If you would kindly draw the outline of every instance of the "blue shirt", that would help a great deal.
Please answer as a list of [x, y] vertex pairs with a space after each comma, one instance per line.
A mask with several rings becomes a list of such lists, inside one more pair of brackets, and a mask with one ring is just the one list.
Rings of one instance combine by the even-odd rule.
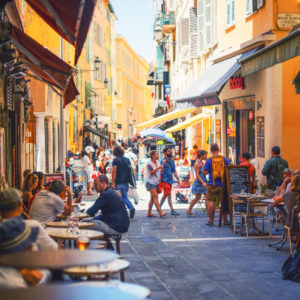
[[[212, 166], [211, 159], [210, 157], [206, 162], [204, 169], [205, 170], [207, 171], [209, 175], [209, 179], [207, 184], [211, 186], [213, 186], [212, 170]], [[218, 187], [222, 187], [222, 183], [220, 177], [219, 179], [215, 179], [215, 186]], [[225, 160], [225, 165], [229, 165], [230, 164], [228, 160], [227, 159], [226, 157]]]
[[[173, 173], [177, 172], [176, 171], [175, 164], [173, 159], [170, 159], [168, 162], [165, 157], [164, 159], [162, 159], [160, 163], [164, 166], [164, 168], [161, 174], [162, 176], [162, 182], [165, 182], [171, 185], [173, 184]], [[166, 161], [166, 162], [164, 165], [163, 162]]]

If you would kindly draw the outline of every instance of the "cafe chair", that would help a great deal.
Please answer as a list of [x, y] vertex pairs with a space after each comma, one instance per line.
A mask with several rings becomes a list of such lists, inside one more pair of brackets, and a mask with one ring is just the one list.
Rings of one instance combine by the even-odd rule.
[[269, 232], [269, 236], [273, 236], [272, 235], [269, 216], [268, 216], [267, 212], [256, 211], [255, 208], [260, 207], [264, 207], [267, 205], [263, 204], [262, 205], [259, 201], [253, 200], [249, 200], [247, 204], [247, 210], [246, 212], [242, 212], [242, 218], [244, 222], [246, 231], [246, 236], [249, 237], [249, 229], [251, 225], [256, 231], [260, 232], [260, 231], [257, 227], [257, 222], [258, 220], [262, 220], [263, 224], [263, 230], [264, 228], [264, 222], [266, 219], [268, 226]]
[[233, 233], [236, 234], [237, 232], [237, 228], [236, 230], [237, 224], [237, 218], [239, 218], [240, 222], [241, 225], [242, 221], [242, 212], [243, 212], [247, 209], [247, 205], [246, 205], [245, 201], [232, 197], [232, 208], [233, 226]]
[[290, 253], [291, 255], [293, 251], [292, 242], [294, 240], [293, 237], [296, 237], [297, 233], [299, 233], [299, 227], [298, 216], [300, 212], [300, 207], [298, 206], [294, 206], [292, 212], [291, 221], [291, 225], [290, 227], [286, 225], [284, 227], [284, 229], [283, 229], [289, 242], [289, 247]]

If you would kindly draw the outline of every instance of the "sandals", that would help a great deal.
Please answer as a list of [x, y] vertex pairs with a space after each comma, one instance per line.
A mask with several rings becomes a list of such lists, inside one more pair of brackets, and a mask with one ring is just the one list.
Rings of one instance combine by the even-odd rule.
[[165, 212], [163, 212], [160, 216], [160, 218], [162, 218], [168, 214]]
[[186, 211], [186, 214], [190, 217], [196, 217], [194, 216], [196, 215], [191, 212]]
[[209, 221], [209, 222], [205, 224], [208, 226], [214, 226], [214, 223]]
[[158, 217], [154, 214], [149, 214], [151, 215], [147, 214], [147, 217], [151, 218], [152, 217]]

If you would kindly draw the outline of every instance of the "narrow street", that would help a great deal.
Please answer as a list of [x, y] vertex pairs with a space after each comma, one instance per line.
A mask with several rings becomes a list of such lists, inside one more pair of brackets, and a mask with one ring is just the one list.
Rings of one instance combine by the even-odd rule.
[[[128, 234], [124, 235], [121, 244], [121, 255], [130, 262], [130, 268], [125, 273], [126, 281], [143, 285], [151, 289], [151, 299], [266, 299], [297, 299], [299, 292], [299, 285], [290, 281], [282, 281], [281, 276], [281, 268], [288, 255], [287, 247], [282, 251], [278, 251], [268, 246], [269, 241], [275, 241], [276, 235], [272, 239], [253, 236], [249, 239], [233, 234], [230, 227], [206, 226], [207, 219], [202, 210], [195, 208], [196, 217], [188, 217], [185, 212], [188, 204], [175, 204], [175, 208], [180, 212], [179, 216], [168, 215], [163, 219], [146, 217], [146, 209], [148, 202], [148, 195], [142, 183], [138, 187], [138, 193], [141, 198], [137, 206], [136, 217], [132, 220]], [[168, 211], [166, 202], [163, 208]], [[275, 232], [272, 226], [273, 233], [279, 235]]]

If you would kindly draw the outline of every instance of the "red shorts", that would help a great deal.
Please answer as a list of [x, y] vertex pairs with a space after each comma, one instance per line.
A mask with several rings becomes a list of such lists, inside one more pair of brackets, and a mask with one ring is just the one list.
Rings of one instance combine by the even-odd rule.
[[172, 186], [173, 185], [171, 185], [166, 182], [161, 182], [161, 186], [164, 193], [164, 195], [169, 195], [171, 194]]

